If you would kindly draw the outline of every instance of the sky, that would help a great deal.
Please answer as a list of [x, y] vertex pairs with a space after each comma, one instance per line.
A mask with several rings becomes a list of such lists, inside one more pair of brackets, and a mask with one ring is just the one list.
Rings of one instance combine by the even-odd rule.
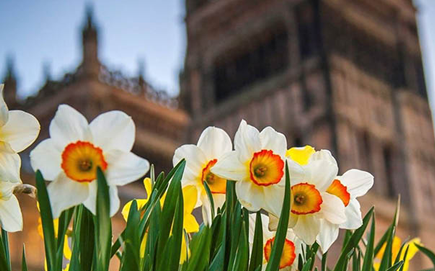
[[[81, 28], [84, 22], [86, 5], [91, 3], [94, 9], [95, 20], [99, 28], [100, 59], [110, 68], [123, 71], [128, 76], [137, 75], [140, 61], [145, 64], [145, 77], [155, 88], [165, 90], [175, 96], [178, 92], [178, 74], [183, 64], [186, 43], [185, 38], [183, 0], [131, 0], [127, 1], [113, 0], [79, 0], [69, 1], [47, 0], [0, 0], [0, 79], [5, 73], [7, 56], [12, 56], [18, 78], [18, 89], [20, 97], [30, 95], [39, 89], [44, 83], [44, 70], [48, 69], [53, 79], [59, 79], [65, 72], [72, 71], [81, 61]], [[418, 9], [418, 24], [428, 91], [433, 105], [435, 105], [435, 32], [433, 27], [435, 23], [435, 0], [415, 0], [415, 4]]]

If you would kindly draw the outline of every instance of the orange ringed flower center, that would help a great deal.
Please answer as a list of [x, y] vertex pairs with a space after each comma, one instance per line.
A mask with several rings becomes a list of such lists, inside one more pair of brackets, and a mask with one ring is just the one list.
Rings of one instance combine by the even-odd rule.
[[349, 206], [348, 205], [350, 201], [350, 194], [347, 190], [347, 187], [342, 184], [338, 179], [335, 179], [332, 183], [328, 188], [326, 192], [327, 192], [340, 198], [345, 206]]
[[102, 170], [106, 170], [107, 166], [107, 162], [105, 160], [102, 149], [93, 145], [92, 143], [83, 141], [77, 141], [77, 142], [68, 144], [65, 148], [62, 154], [62, 160], [61, 167], [64, 171], [67, 176], [71, 179], [78, 182], [91, 182], [96, 179], [96, 170], [99, 166]]
[[[284, 244], [283, 251], [281, 256], [279, 268], [281, 269], [287, 267], [291, 266], [293, 264], [296, 257], [295, 250], [295, 246], [293, 242], [287, 239], [286, 239]], [[270, 257], [273, 244], [275, 237], [274, 237], [266, 241], [264, 248], [264, 255], [267, 262], [268, 262]]]
[[250, 177], [251, 181], [257, 185], [262, 186], [267, 186], [279, 183], [282, 178], [284, 174], [283, 167], [284, 169], [284, 163], [280, 156], [275, 154], [270, 150], [262, 150], [259, 152], [254, 153], [253, 157], [250, 162]]
[[291, 187], [291, 192], [292, 198], [291, 211], [293, 214], [302, 215], [312, 214], [320, 211], [322, 202], [323, 202], [320, 192], [314, 187], [316, 186], [306, 183], [300, 183]]
[[208, 187], [209, 185], [210, 191], [214, 194], [225, 194], [226, 192], [226, 180], [217, 176], [211, 172], [211, 168], [216, 164], [218, 160], [214, 159], [209, 161], [205, 167], [203, 168], [201, 176], [201, 181], [207, 183]]

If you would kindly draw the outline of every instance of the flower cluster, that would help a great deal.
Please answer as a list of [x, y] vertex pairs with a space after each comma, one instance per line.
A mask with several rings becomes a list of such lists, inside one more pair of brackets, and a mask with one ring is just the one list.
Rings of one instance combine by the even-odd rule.
[[286, 137], [269, 126], [260, 131], [242, 120], [235, 136], [233, 150], [230, 138], [223, 130], [213, 127], [205, 128], [196, 145], [183, 145], [174, 152], [174, 166], [182, 159], [186, 159], [186, 171], [182, 180], [183, 185], [195, 185], [198, 189], [198, 206], [202, 206], [205, 222], [211, 221], [210, 200], [206, 197], [205, 184], [210, 188], [216, 209], [222, 207], [225, 192], [226, 180], [236, 182], [235, 186], [237, 197], [243, 207], [252, 212], [262, 210], [268, 213], [269, 219], [262, 219], [268, 223], [265, 228], [264, 259], [268, 261], [268, 255], [281, 212], [285, 192], [284, 169], [286, 162], [289, 168], [291, 183], [291, 205], [288, 236], [284, 249], [292, 252], [284, 254], [281, 267], [292, 267], [296, 262], [299, 245], [294, 244], [301, 242], [311, 246], [316, 241], [325, 253], [338, 237], [339, 229], [358, 229], [362, 224], [361, 210], [357, 198], [365, 194], [372, 187], [374, 179], [370, 173], [355, 169], [349, 170], [339, 177], [337, 162], [328, 150], [317, 151], [309, 146], [288, 149]]

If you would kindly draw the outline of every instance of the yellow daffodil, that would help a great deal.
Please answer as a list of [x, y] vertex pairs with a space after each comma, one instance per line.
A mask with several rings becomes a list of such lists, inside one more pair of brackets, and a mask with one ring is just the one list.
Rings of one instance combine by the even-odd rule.
[[[421, 240], [419, 238], [415, 238], [405, 243], [405, 245], [400, 253], [399, 260], [404, 260], [404, 266], [403, 271], [409, 271], [409, 263], [418, 251], [416, 244], [422, 246]], [[397, 257], [399, 253], [400, 249], [402, 245], [402, 241], [399, 237], [395, 236], [393, 240], [392, 247], [392, 260], [394, 261]], [[386, 242], [379, 251], [375, 258], [374, 267], [376, 271], [379, 270], [380, 264], [386, 249]], [[406, 249], [408, 252], [405, 259]]]
[[104, 172], [109, 186], [110, 204], [110, 215], [112, 216], [118, 211], [120, 203], [116, 186], [122, 186], [132, 182], [143, 176], [149, 169], [148, 161], [131, 153], [135, 137], [135, 126], [131, 117], [120, 111], [111, 111], [100, 115], [89, 124], [85, 117], [73, 108], [67, 105], [60, 105], [49, 127], [50, 138], [41, 142], [30, 154], [31, 164], [34, 170], [40, 170], [46, 180], [51, 181], [47, 188], [50, 200], [54, 218], [58, 218], [63, 211], [79, 204], [83, 204], [91, 213], [96, 214], [96, 197], [97, 191], [96, 170], [99, 166]]
[[[184, 203], [183, 222], [183, 226], [184, 230], [188, 233], [193, 233], [199, 231], [199, 225], [192, 213], [196, 205], [198, 195], [195, 185], [184, 186], [182, 190]], [[136, 199], [138, 210], [141, 210], [147, 202], [152, 191], [152, 182], [150, 178], [144, 178], [144, 186], [146, 191], [147, 197], [146, 199]], [[185, 238], [182, 238], [182, 245], [181, 250], [180, 263], [184, 262], [190, 253], [188, 250], [188, 255], [185, 254], [186, 248], [186, 242]], [[121, 213], [126, 221], [128, 220], [128, 215], [130, 211], [131, 205], [133, 201], [129, 201], [124, 207]], [[145, 253], [147, 234], [145, 234], [143, 239], [141, 243], [140, 253], [143, 258]], [[163, 208], [164, 201], [166, 197], [166, 192], [162, 197], [160, 202]]]
[[183, 186], [193, 185], [197, 188], [198, 196], [196, 207], [202, 206], [203, 216], [204, 222], [209, 225], [213, 219], [210, 201], [206, 192], [204, 182], [208, 185], [213, 198], [215, 213], [223, 204], [225, 200], [226, 186], [227, 179], [219, 177], [212, 173], [213, 168], [227, 152], [231, 152], [232, 148], [231, 139], [225, 131], [216, 127], [207, 127], [202, 133], [196, 145], [192, 144], [186, 144], [176, 149], [173, 159], [174, 166], [182, 159], [186, 159], [186, 165], [182, 181]]

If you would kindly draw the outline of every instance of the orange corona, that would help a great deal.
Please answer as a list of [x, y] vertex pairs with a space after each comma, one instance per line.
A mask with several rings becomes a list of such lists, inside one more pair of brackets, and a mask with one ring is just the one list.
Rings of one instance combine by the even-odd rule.
[[320, 192], [314, 187], [316, 186], [306, 183], [301, 183], [293, 186], [291, 188], [292, 201], [291, 206], [291, 212], [294, 214], [301, 215], [312, 214], [320, 211], [322, 202], [323, 202]]
[[217, 176], [211, 172], [211, 168], [217, 163], [217, 159], [214, 159], [209, 161], [205, 167], [203, 168], [201, 176], [201, 180], [202, 182], [206, 182], [210, 189], [211, 193], [216, 194], [225, 194], [226, 192], [226, 180]]
[[284, 163], [280, 156], [275, 154], [270, 150], [264, 150], [255, 153], [250, 163], [250, 175], [251, 181], [260, 186], [267, 186], [279, 183], [282, 178], [284, 174], [283, 170], [284, 166]]
[[328, 188], [326, 192], [327, 192], [340, 198], [345, 206], [348, 206], [350, 199], [350, 195], [347, 190], [347, 187], [342, 184], [339, 180], [335, 179], [332, 183]]
[[61, 167], [64, 171], [67, 176], [71, 179], [78, 182], [91, 182], [96, 179], [96, 170], [98, 166], [104, 171], [107, 167], [107, 162], [105, 161], [102, 149], [95, 146], [91, 143], [82, 141], [77, 141], [66, 146], [62, 154], [62, 162]]
[[[287, 239], [286, 238], [284, 245], [280, 261], [280, 265], [279, 268], [282, 269], [282, 268], [291, 266], [293, 264], [296, 257], [295, 250], [295, 246], [293, 242]], [[264, 255], [267, 262], [268, 262], [270, 257], [273, 244], [275, 237], [274, 237], [266, 241], [264, 248]]]

